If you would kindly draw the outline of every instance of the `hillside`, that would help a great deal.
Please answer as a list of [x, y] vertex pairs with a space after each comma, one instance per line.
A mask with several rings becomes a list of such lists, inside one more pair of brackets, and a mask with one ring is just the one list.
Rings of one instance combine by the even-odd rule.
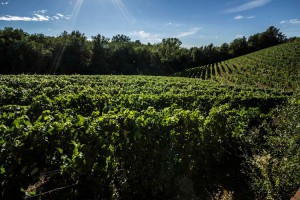
[[184, 71], [174, 74], [175, 76], [206, 79], [204, 80], [210, 79], [231, 85], [235, 84], [253, 86], [260, 88], [272, 88], [288, 90], [293, 90], [297, 88], [299, 84], [300, 60], [300, 41], [298, 38], [297, 40], [261, 50], [246, 55], [220, 62], [208, 65], [188, 69]]

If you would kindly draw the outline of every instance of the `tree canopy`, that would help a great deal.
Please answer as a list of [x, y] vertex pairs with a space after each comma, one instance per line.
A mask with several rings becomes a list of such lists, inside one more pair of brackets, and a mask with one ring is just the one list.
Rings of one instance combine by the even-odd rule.
[[211, 44], [206, 46], [187, 48], [182, 47], [182, 42], [177, 38], [164, 38], [160, 43], [154, 44], [143, 44], [138, 40], [133, 42], [129, 36], [121, 34], [112, 37], [111, 39], [99, 34], [88, 39], [84, 34], [78, 31], [73, 31], [69, 33], [65, 31], [56, 37], [52, 37], [41, 34], [30, 34], [25, 32], [21, 29], [5, 28], [0, 31], [0, 74], [17, 74], [21, 73], [44, 74], [137, 74], [166, 75], [189, 68], [222, 61], [264, 48], [279, 44], [287, 41], [286, 36], [275, 27], [271, 26], [266, 31], [252, 35], [248, 39], [245, 37], [235, 39], [229, 44], [225, 43], [218, 47]]

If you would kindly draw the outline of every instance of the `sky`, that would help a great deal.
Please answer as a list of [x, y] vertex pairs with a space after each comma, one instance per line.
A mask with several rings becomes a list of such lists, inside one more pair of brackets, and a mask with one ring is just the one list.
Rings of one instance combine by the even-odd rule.
[[233, 40], [243, 36], [248, 37], [253, 34], [265, 31], [268, 27], [273, 26], [280, 29], [280, 31], [288, 37], [300, 36], [300, 0], [0, 0], [0, 29], [7, 27], [19, 28], [29, 33], [42, 33], [49, 36], [58, 36], [64, 31], [70, 32], [74, 30], [78, 30], [88, 38], [100, 34], [111, 39], [114, 35], [121, 34], [129, 36], [133, 41], [138, 40], [146, 44], [150, 42], [151, 44], [158, 43], [164, 38], [176, 37], [182, 41], [184, 47], [198, 47], [211, 44], [218, 46], [225, 42], [229, 43]]

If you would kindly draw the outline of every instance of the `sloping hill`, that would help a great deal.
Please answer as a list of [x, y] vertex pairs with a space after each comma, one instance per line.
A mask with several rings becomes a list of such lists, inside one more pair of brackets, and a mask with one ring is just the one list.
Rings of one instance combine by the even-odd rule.
[[194, 78], [209, 79], [215, 80], [227, 84], [249, 85], [261, 88], [272, 88], [288, 90], [292, 90], [298, 88], [299, 84], [300, 70], [300, 39], [298, 38], [297, 40], [265, 49], [242, 56], [217, 63], [188, 69], [173, 75], [177, 76]]

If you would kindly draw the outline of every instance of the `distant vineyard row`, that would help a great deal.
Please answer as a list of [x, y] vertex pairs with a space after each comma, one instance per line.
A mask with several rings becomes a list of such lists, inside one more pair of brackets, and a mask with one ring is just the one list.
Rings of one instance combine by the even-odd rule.
[[217, 63], [212, 64], [189, 69], [175, 74], [177, 76], [195, 78], [200, 78], [204, 80], [210, 79], [225, 83], [230, 85], [234, 84], [243, 85], [249, 85], [261, 88], [293, 89], [299, 88], [300, 68], [300, 39], [293, 42], [280, 45], [262, 50], [243, 56]]

